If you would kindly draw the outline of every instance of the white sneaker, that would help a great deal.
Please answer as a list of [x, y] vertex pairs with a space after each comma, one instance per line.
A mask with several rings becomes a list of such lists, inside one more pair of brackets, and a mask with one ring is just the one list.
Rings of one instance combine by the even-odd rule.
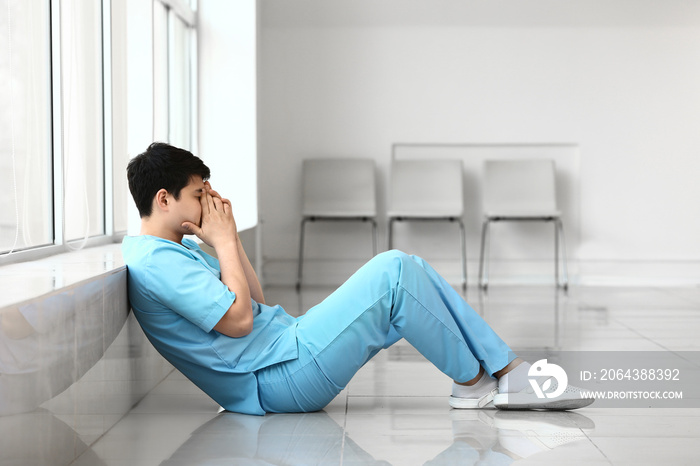
[[498, 388], [496, 387], [482, 395], [480, 398], [466, 398], [450, 396], [449, 403], [452, 408], [459, 409], [495, 409], [493, 402], [494, 398], [498, 392]]
[[[581, 408], [591, 404], [596, 400], [593, 398], [586, 398], [582, 396], [582, 391], [579, 387], [568, 386], [562, 394], [553, 398], [539, 398], [531, 386], [530, 385], [518, 392], [512, 393], [499, 393], [494, 396], [493, 405], [499, 409], [522, 410], [535, 410], [539, 409], [550, 410], [565, 410]], [[546, 386], [546, 390], [540, 390], [546, 395], [556, 391], [558, 384], [555, 378], [551, 377], [543, 377], [538, 380], [538, 384], [541, 388]]]

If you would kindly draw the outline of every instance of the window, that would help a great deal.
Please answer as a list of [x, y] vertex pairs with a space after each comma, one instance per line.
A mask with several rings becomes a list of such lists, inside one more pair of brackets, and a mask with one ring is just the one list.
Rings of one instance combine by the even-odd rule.
[[[113, 212], [113, 226], [107, 225], [107, 231], [123, 232], [128, 230], [128, 204], [129, 194], [125, 171], [129, 159], [127, 142], [128, 136], [128, 120], [127, 116], [128, 106], [128, 81], [127, 24], [128, 14], [126, 2], [122, 0], [112, 0], [111, 5], [110, 38], [111, 48], [111, 64], [112, 74], [105, 76], [111, 79], [111, 86], [105, 86], [111, 89], [111, 99], [105, 99], [106, 103], [111, 103], [111, 111], [107, 111], [106, 115], [111, 116], [111, 125], [105, 124], [113, 130], [106, 133], [106, 147], [111, 148], [112, 154], [112, 174], [111, 183], [113, 195], [111, 205]], [[105, 186], [105, 192], [110, 193], [109, 186]], [[110, 185], [110, 180], [106, 176], [105, 181]], [[107, 207], [111, 203], [107, 199]]]
[[125, 168], [129, 158], [144, 150], [151, 141], [160, 139], [195, 151], [196, 107], [195, 1], [191, 0], [94, 0], [0, 0], [0, 153], [0, 184], [6, 188], [6, 195], [0, 197], [0, 264], [119, 239], [128, 227], [129, 194], [125, 178]]
[[51, 144], [51, 90], [49, 6], [47, 2], [16, 0], [1, 0], [0, 5], [0, 108], [0, 185], [4, 187], [4, 195], [0, 197], [0, 252], [24, 249], [53, 243], [52, 175]]
[[61, 57], [62, 107], [63, 209], [64, 216], [63, 221], [64, 234], [67, 241], [82, 240], [105, 233], [104, 210], [103, 104], [102, 49], [102, 15], [101, 2], [77, 0], [62, 0], [60, 4], [61, 24]]
[[188, 13], [185, 5], [169, 0], [162, 3], [155, 2], [153, 6], [153, 37], [154, 67], [154, 140], [167, 141], [173, 145], [195, 151], [193, 146], [194, 138], [193, 98], [195, 59], [193, 51], [195, 38], [194, 17]]
[[170, 139], [171, 143], [177, 146], [192, 149], [191, 128], [191, 97], [192, 93], [191, 58], [191, 30], [185, 22], [171, 10], [169, 20], [171, 41], [172, 46], [169, 52], [169, 78], [170, 89], [169, 98], [171, 109], [169, 115]]
[[155, 141], [167, 141], [169, 138], [168, 112], [169, 114], [168, 90], [168, 10], [165, 5], [154, 1], [153, 8], [153, 80], [154, 84], [153, 89], [154, 114], [153, 119], [153, 135], [152, 139]]

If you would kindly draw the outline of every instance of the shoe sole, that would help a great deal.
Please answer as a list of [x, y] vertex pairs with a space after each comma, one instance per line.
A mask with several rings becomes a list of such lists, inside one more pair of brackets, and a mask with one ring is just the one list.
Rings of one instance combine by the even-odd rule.
[[539, 400], [535, 402], [509, 402], [508, 400], [509, 394], [499, 394], [494, 397], [494, 406], [499, 409], [506, 410], [566, 410], [582, 408], [591, 404], [596, 400], [588, 398], [557, 400]]
[[452, 408], [459, 409], [495, 409], [493, 402], [494, 396], [491, 392], [490, 394], [486, 395], [481, 399], [476, 399], [462, 398], [450, 396], [449, 403]]

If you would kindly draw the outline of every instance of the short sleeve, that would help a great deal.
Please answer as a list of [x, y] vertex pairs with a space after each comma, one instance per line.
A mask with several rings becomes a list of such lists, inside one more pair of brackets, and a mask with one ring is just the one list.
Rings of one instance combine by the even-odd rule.
[[178, 245], [173, 245], [169, 247], [161, 247], [151, 251], [150, 256], [146, 262], [146, 281], [148, 291], [153, 298], [207, 332], [210, 332], [223, 316], [235, 300], [236, 296], [220, 279], [214, 270], [196, 259], [190, 251]]

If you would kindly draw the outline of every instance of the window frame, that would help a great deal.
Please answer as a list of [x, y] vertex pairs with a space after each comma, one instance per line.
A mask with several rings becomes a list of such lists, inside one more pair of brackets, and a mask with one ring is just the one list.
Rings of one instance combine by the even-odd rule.
[[[102, 57], [100, 70], [102, 81], [102, 183], [103, 195], [102, 210], [103, 234], [67, 241], [65, 231], [65, 212], [63, 204], [66, 189], [64, 181], [65, 165], [63, 131], [64, 126], [63, 113], [63, 88], [61, 52], [61, 0], [47, 0], [49, 11], [49, 36], [50, 44], [49, 61], [50, 91], [49, 102], [51, 121], [49, 128], [51, 166], [53, 172], [51, 177], [53, 241], [49, 244], [33, 246], [17, 250], [0, 251], [0, 265], [36, 260], [74, 250], [120, 242], [126, 234], [126, 230], [115, 231], [114, 186], [113, 120], [112, 46], [112, 0], [101, 0], [101, 47]], [[160, 3], [185, 22], [189, 33], [188, 41], [190, 91], [189, 98], [190, 110], [188, 127], [191, 150], [197, 151], [197, 94], [198, 63], [197, 58], [197, 0], [152, 0]], [[173, 36], [168, 25], [168, 48], [172, 46]], [[169, 135], [171, 122], [168, 114]], [[172, 77], [168, 76], [169, 87]]]

